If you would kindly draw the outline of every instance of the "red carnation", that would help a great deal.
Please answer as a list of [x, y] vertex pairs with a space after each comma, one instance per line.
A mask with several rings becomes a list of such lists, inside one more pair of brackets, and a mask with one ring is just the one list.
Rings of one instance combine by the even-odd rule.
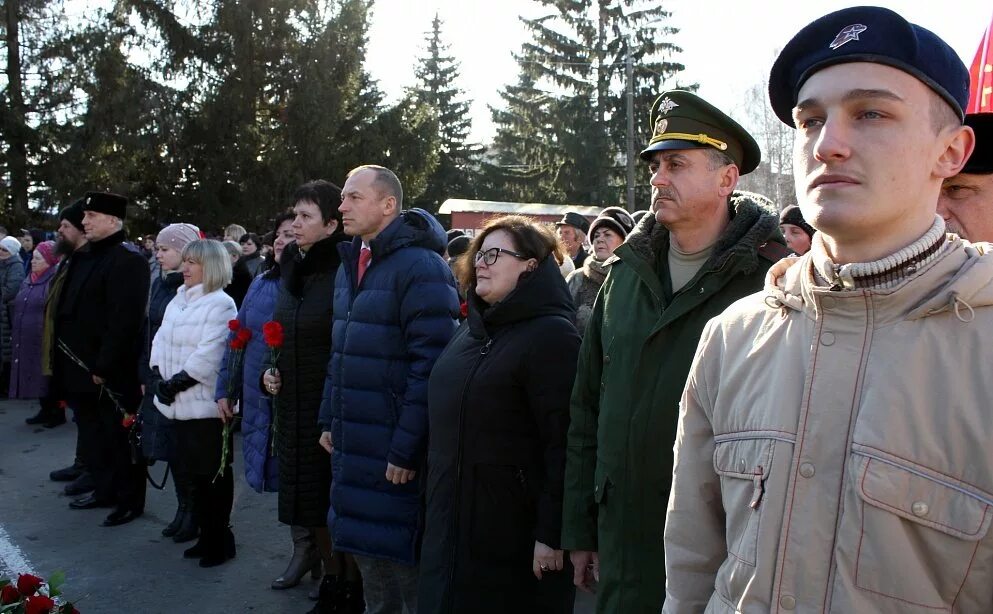
[[230, 342], [230, 346], [231, 350], [236, 351], [240, 351], [245, 349], [246, 345], [244, 341], [239, 336], [234, 339]]
[[55, 601], [51, 598], [46, 596], [36, 595], [27, 598], [25, 602], [25, 614], [49, 614], [55, 606]]
[[263, 335], [266, 345], [273, 349], [282, 347], [284, 340], [284, 333], [282, 325], [276, 321], [269, 321], [263, 325]]
[[17, 602], [20, 598], [20, 594], [17, 588], [11, 585], [5, 585], [0, 591], [0, 604], [5, 605]]
[[16, 583], [18, 591], [23, 595], [26, 596], [34, 595], [44, 582], [43, 578], [29, 574], [20, 574]]
[[238, 331], [237, 335], [237, 339], [242, 342], [247, 343], [252, 337], [252, 333], [250, 329], [246, 328], [243, 328]]
[[122, 426], [125, 428], [130, 428], [134, 423], [136, 419], [134, 414], [126, 414], [122, 421]]
[[228, 325], [229, 330], [234, 332], [240, 330], [241, 326], [240, 322], [236, 319], [231, 319], [233, 320], [229, 320]]
[[462, 302], [460, 306], [460, 314], [462, 319], [466, 319], [468, 316], [468, 303], [466, 302]]

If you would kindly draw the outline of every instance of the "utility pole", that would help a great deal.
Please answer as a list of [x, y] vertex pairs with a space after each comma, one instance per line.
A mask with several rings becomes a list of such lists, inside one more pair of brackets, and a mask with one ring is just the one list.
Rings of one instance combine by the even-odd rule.
[[627, 152], [626, 169], [627, 173], [626, 186], [626, 204], [628, 212], [634, 212], [636, 208], [635, 201], [635, 186], [634, 119], [634, 94], [633, 71], [633, 62], [631, 46], [631, 39], [630, 34], [627, 38], [627, 49], [625, 65], [626, 71], [626, 90], [627, 132]]

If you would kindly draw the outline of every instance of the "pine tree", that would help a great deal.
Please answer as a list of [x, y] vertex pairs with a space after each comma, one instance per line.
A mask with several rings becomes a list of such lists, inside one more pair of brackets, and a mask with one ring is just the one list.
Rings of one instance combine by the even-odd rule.
[[459, 79], [459, 66], [454, 57], [448, 54], [449, 48], [442, 40], [442, 20], [435, 13], [431, 30], [426, 36], [426, 55], [419, 60], [415, 70], [417, 84], [411, 92], [415, 99], [426, 105], [436, 114], [438, 129], [438, 146], [437, 165], [428, 180], [426, 190], [416, 204], [434, 213], [445, 199], [456, 197], [472, 197], [474, 192], [471, 179], [481, 148], [468, 142], [472, 122], [469, 116], [470, 102], [464, 99], [464, 92], [454, 85]]
[[[668, 59], [681, 51], [669, 38], [678, 31], [674, 27], [662, 24], [672, 17], [660, 4], [649, 5], [640, 0], [536, 0], [550, 11], [544, 16], [523, 21], [533, 38], [516, 57], [524, 73], [534, 80], [536, 90], [546, 88], [555, 101], [550, 107], [556, 115], [551, 132], [539, 142], [545, 159], [558, 159], [554, 184], [568, 203], [610, 205], [623, 203], [626, 135], [625, 61], [629, 52], [634, 66], [636, 129], [635, 145], [640, 148], [651, 137], [647, 117], [652, 101], [661, 91], [677, 85], [669, 83], [684, 66]], [[503, 140], [516, 130], [510, 118], [494, 116]]]

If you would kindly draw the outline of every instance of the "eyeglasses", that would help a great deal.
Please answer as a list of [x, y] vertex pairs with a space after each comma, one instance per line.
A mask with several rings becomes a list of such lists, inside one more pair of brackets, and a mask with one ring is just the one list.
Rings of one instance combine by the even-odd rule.
[[478, 251], [475, 255], [474, 261], [477, 265], [481, 261], [488, 266], [491, 266], [495, 264], [500, 254], [503, 253], [507, 254], [519, 259], [524, 260], [530, 259], [527, 256], [513, 251], [496, 247], [494, 247], [484, 251]]

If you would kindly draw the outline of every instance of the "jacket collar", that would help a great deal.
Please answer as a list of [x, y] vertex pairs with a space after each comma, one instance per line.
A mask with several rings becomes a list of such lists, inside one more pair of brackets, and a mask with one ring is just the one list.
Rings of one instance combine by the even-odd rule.
[[123, 243], [127, 238], [126, 232], [123, 229], [99, 240], [88, 242], [89, 248], [92, 253], [99, 253], [107, 250], [116, 245]]
[[201, 283], [192, 287], [188, 287], [181, 284], [177, 291], [177, 296], [184, 302], [188, 304], [193, 302], [205, 295], [203, 284]]
[[993, 255], [988, 244], [972, 244], [954, 235], [948, 235], [945, 247], [932, 259], [894, 285], [883, 288], [859, 288], [847, 290], [832, 290], [815, 276], [813, 250], [797, 260], [782, 276], [766, 287], [766, 303], [770, 307], [801, 312], [811, 319], [822, 317], [829, 308], [832, 314], [847, 314], [860, 323], [870, 310], [873, 324], [876, 328], [904, 320], [915, 320], [942, 314], [952, 314], [962, 322], [971, 321], [975, 309], [993, 306]]

